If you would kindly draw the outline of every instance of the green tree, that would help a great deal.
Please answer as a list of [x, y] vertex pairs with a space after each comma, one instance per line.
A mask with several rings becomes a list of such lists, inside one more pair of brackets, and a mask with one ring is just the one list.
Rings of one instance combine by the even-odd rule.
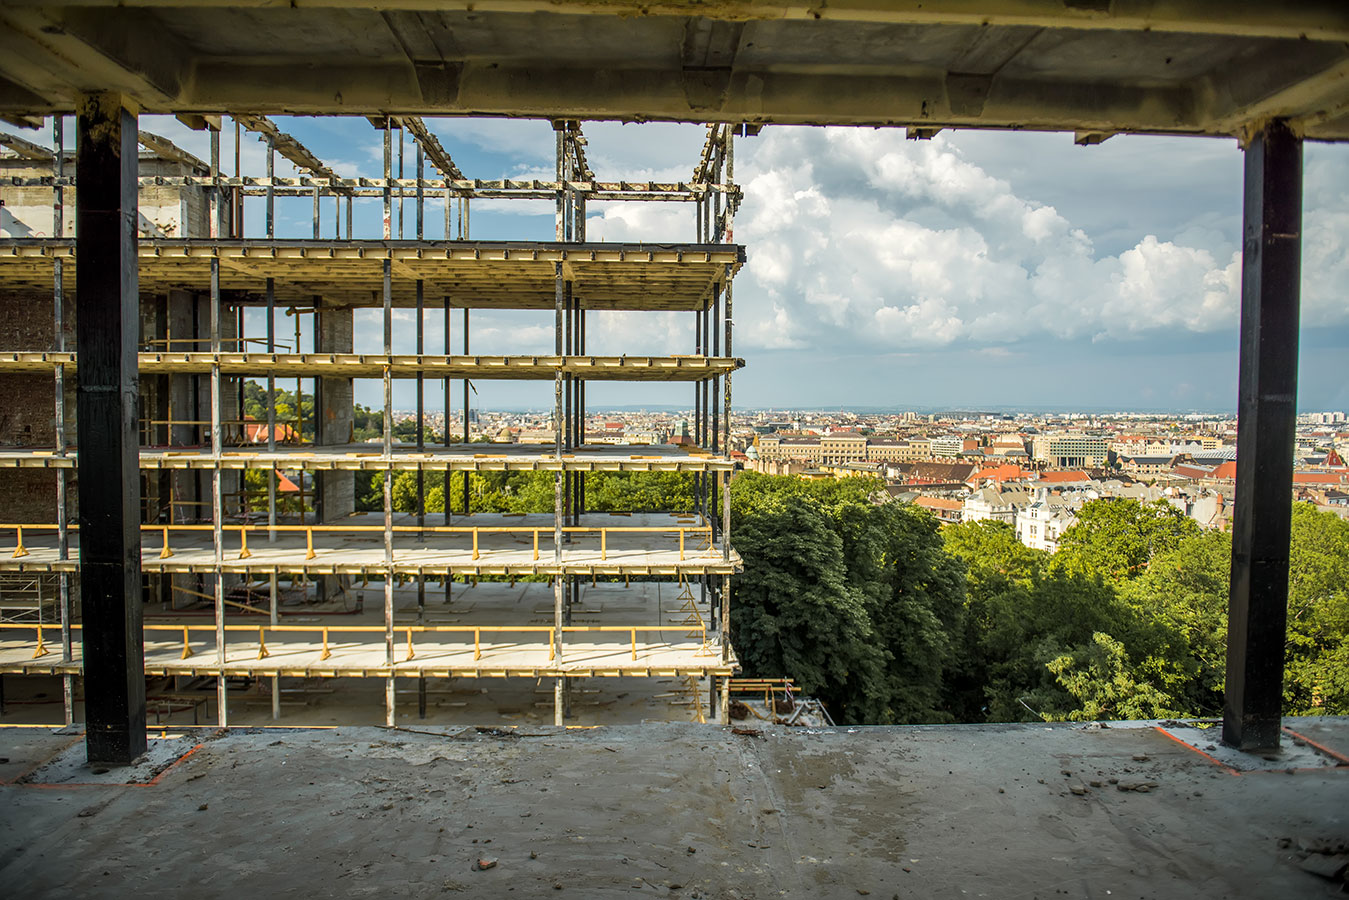
[[1078, 705], [1065, 715], [1072, 720], [1167, 718], [1181, 714], [1172, 706], [1174, 701], [1172, 695], [1146, 679], [1147, 666], [1139, 667], [1131, 661], [1123, 643], [1102, 632], [1093, 633], [1091, 644], [1074, 652], [1061, 655], [1048, 663], [1047, 667], [1064, 689], [1074, 698]]
[[1285, 714], [1349, 715], [1349, 522], [1306, 503], [1294, 503], [1292, 516], [1287, 647], [1285, 683]]
[[[947, 705], [956, 721], [982, 721], [988, 713], [990, 673], [990, 656], [986, 643], [994, 609], [1027, 602], [1032, 587], [1049, 566], [1050, 554], [1029, 548], [1019, 541], [1011, 524], [992, 521], [975, 521], [947, 526], [940, 531], [947, 551], [965, 566], [965, 607], [953, 639], [955, 647], [947, 679]], [[1001, 718], [1013, 715], [1018, 718], [1026, 710], [1015, 702]]]
[[1140, 616], [1152, 618], [1165, 630], [1172, 645], [1166, 655], [1191, 662], [1193, 675], [1183, 689], [1183, 698], [1177, 700], [1187, 715], [1215, 716], [1222, 714], [1231, 549], [1231, 536], [1226, 532], [1208, 531], [1185, 537], [1174, 547], [1155, 557], [1140, 576], [1120, 586], [1122, 595]]
[[876, 723], [949, 721], [953, 717], [947, 702], [946, 674], [952, 663], [952, 633], [958, 630], [963, 613], [964, 576], [961, 563], [944, 551], [937, 521], [924, 511], [907, 505], [870, 502], [880, 483], [869, 479], [808, 482], [800, 479], [745, 474], [734, 479], [732, 491], [732, 541], [745, 562], [745, 575], [736, 579], [732, 622], [739, 636], [736, 645], [751, 672], [792, 677], [802, 689], [815, 691], [838, 721]]
[[586, 509], [596, 512], [664, 511], [682, 513], [692, 512], [695, 507], [695, 495], [692, 476], [684, 473], [663, 472], [614, 473], [595, 472], [585, 475]]
[[[250, 468], [243, 471], [243, 486], [247, 508], [252, 512], [266, 514], [268, 506], [268, 476], [271, 469], [258, 469]], [[276, 509], [280, 515], [296, 515], [302, 510], [299, 492], [281, 491], [279, 485], [276, 495]], [[292, 481], [299, 482], [308, 476], [312, 477], [311, 473], [293, 472], [288, 476]], [[313, 509], [309, 503], [302, 507], [306, 510]]]
[[383, 485], [384, 473], [380, 471], [361, 470], [353, 473], [354, 478], [355, 504], [356, 511], [380, 511], [384, 510], [383, 499]]
[[1081, 563], [1067, 567], [1045, 553], [1022, 546], [1007, 523], [974, 522], [948, 527], [943, 532], [947, 549], [967, 563], [966, 617], [959, 640], [964, 669], [953, 674], [953, 708], [964, 720], [1005, 720], [1130, 717], [1144, 710], [1173, 710], [1195, 667], [1184, 658], [1184, 646], [1152, 611], [1126, 602], [1113, 580]]
[[839, 720], [852, 722], [866, 702], [854, 702], [883, 691], [880, 681], [885, 658], [859, 592], [849, 584], [842, 560], [842, 541], [819, 504], [801, 496], [779, 496], [755, 505], [751, 512], [733, 524], [732, 539], [746, 565], [733, 594], [732, 637], [747, 676], [791, 677], [802, 691], [824, 700]]
[[965, 581], [963, 563], [945, 552], [938, 522], [928, 512], [907, 504], [887, 503], [877, 505], [852, 501], [840, 506], [837, 513], [849, 580], [864, 597], [878, 639], [887, 656], [880, 699], [884, 704], [867, 721], [907, 723], [953, 721], [947, 683], [950, 671], [959, 670], [957, 635], [963, 630]]
[[1154, 557], [1175, 547], [1182, 538], [1199, 533], [1198, 525], [1174, 507], [1162, 501], [1145, 505], [1128, 498], [1104, 498], [1089, 502], [1078, 511], [1075, 523], [1062, 534], [1054, 562], [1080, 573], [1098, 573], [1116, 580], [1137, 577]]

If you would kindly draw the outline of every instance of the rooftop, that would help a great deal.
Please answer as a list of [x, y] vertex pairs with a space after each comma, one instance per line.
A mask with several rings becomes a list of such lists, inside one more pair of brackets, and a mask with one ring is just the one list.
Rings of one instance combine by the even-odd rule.
[[1335, 883], [1303, 869], [1334, 858], [1314, 851], [1343, 846], [1349, 805], [1349, 763], [1349, 719], [1287, 720], [1297, 735], [1274, 760], [1235, 758], [1184, 723], [1141, 723], [805, 729], [654, 725], [587, 729], [376, 728], [172, 730], [153, 740], [146, 764], [97, 774], [87, 768], [80, 736], [48, 729], [0, 729], [0, 831], [5, 837], [4, 881], [15, 895], [240, 897], [304, 891], [320, 880], [345, 897], [397, 889], [409, 896], [627, 897], [636, 893], [686, 898], [855, 897], [1315, 897], [1337, 894]]

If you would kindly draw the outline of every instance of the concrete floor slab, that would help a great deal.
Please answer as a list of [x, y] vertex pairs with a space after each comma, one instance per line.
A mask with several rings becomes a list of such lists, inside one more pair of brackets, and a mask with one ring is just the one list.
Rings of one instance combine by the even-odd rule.
[[[439, 587], [434, 585], [419, 616], [415, 587], [395, 590], [395, 637], [392, 668], [404, 675], [499, 671], [519, 676], [558, 672], [582, 674], [595, 670], [669, 674], [729, 674], [736, 667], [734, 653], [723, 654], [721, 635], [709, 627], [712, 612], [696, 585], [650, 581], [580, 585], [570, 624], [564, 627], [561, 654], [550, 653], [554, 602], [552, 585], [538, 582], [481, 582], [476, 585], [454, 585], [448, 606]], [[391, 670], [385, 644], [383, 586], [375, 584], [348, 590], [350, 596], [307, 615], [286, 614], [272, 627], [263, 613], [245, 614], [232, 607], [227, 617], [224, 670], [232, 674], [320, 675], [324, 674], [379, 675]], [[146, 610], [145, 666], [148, 674], [213, 674], [221, 669], [209, 601], [202, 600], [201, 609], [162, 613]], [[75, 673], [82, 665], [82, 629], [74, 629], [70, 663], [62, 662], [58, 628], [44, 629], [45, 653], [37, 654], [37, 626], [9, 625], [0, 630], [0, 671], [18, 673]], [[348, 612], [347, 601], [358, 604]]]
[[[501, 737], [469, 729], [234, 730], [220, 737], [200, 731], [203, 746], [149, 787], [95, 786], [50, 790], [18, 785], [0, 787], [0, 880], [14, 896], [144, 897], [337, 896], [627, 897], [637, 894], [707, 900], [798, 898], [1217, 898], [1334, 896], [1339, 886], [1302, 870], [1298, 843], [1343, 839], [1349, 826], [1349, 768], [1235, 776], [1151, 727], [1090, 728], [1036, 725], [773, 730], [746, 736], [706, 725], [561, 730], [535, 725]], [[68, 738], [0, 731], [5, 753], [55, 754]], [[1318, 722], [1342, 748], [1349, 743], [1349, 719]], [[1149, 793], [1119, 789], [1111, 779], [1155, 782]]]
[[[556, 571], [553, 515], [510, 515], [483, 514], [460, 518], [449, 527], [428, 521], [420, 537], [415, 515], [394, 515], [393, 558], [397, 572], [516, 572], [524, 574]], [[732, 548], [724, 559], [722, 546], [709, 542], [706, 523], [690, 517], [638, 512], [632, 515], [587, 514], [578, 529], [564, 534], [561, 569], [573, 573], [647, 571], [732, 574], [741, 568], [741, 560]], [[227, 526], [221, 569], [235, 573], [282, 571], [349, 573], [385, 571], [382, 514], [363, 512], [312, 531], [282, 529], [269, 541], [266, 523], [249, 527], [246, 554], [238, 523]], [[142, 537], [142, 569], [147, 572], [211, 572], [216, 564], [211, 530], [205, 527], [169, 526], [169, 556], [163, 556], [163, 530], [147, 530]], [[78, 564], [78, 533], [71, 534], [68, 558], [60, 561], [55, 532], [24, 527], [24, 553], [16, 557], [18, 536], [0, 537], [0, 571], [74, 571]], [[479, 528], [476, 540], [473, 532], [436, 530], [443, 527], [455, 529]]]
[[[230, 469], [283, 467], [321, 470], [446, 469], [457, 471], [676, 471], [680, 472], [729, 471], [735, 466], [729, 458], [711, 455], [710, 451], [673, 444], [589, 444], [555, 457], [553, 444], [455, 444], [448, 446], [427, 446], [422, 452], [400, 441], [386, 462], [380, 443], [282, 446], [271, 452], [261, 445], [234, 446], [222, 453], [220, 467]], [[218, 462], [208, 448], [141, 448], [140, 463], [142, 469], [214, 468]], [[0, 448], [0, 468], [75, 468], [76, 450], [59, 457], [53, 448], [22, 449]], [[440, 513], [429, 517], [440, 520]]]
[[[227, 696], [230, 725], [318, 727], [384, 724], [386, 716], [385, 699], [386, 680], [382, 678], [263, 677], [247, 682], [230, 680]], [[395, 722], [404, 727], [529, 726], [554, 722], [554, 680], [549, 677], [426, 677], [426, 716], [420, 715], [418, 678], [399, 677], [396, 684]], [[706, 677], [618, 676], [568, 679], [568, 725], [584, 727], [670, 722], [704, 722], [717, 716], [710, 706]], [[215, 679], [180, 677], [176, 679], [152, 679], [147, 687], [147, 719], [155, 736], [165, 729], [218, 723]], [[15, 736], [25, 733], [25, 726], [59, 726], [63, 721], [62, 685], [58, 676], [6, 678], [6, 704], [0, 715], [0, 728]], [[78, 732], [85, 716], [82, 692], [77, 682], [72, 716]], [[0, 782], [14, 779], [25, 771], [5, 763], [0, 753]], [[273, 689], [280, 686], [279, 718], [273, 718]]]

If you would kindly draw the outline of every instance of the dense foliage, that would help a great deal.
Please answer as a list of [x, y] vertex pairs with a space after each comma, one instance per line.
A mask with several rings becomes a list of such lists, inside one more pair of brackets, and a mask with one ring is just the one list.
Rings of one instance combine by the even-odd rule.
[[[747, 474], [737, 478], [733, 490], [733, 542], [745, 561], [745, 574], [735, 582], [732, 622], [736, 649], [749, 676], [786, 675], [825, 701], [839, 722], [876, 723], [1142, 718], [1221, 715], [1231, 538], [1224, 532], [1206, 532], [1165, 503], [1146, 505], [1130, 500], [1099, 500], [1086, 505], [1054, 555], [1024, 547], [1006, 523], [978, 522], [943, 527], [914, 506], [869, 501], [880, 484], [863, 479], [818, 482]], [[1287, 713], [1347, 714], [1349, 708], [1349, 523], [1302, 503], [1294, 507], [1285, 698]]]
[[[551, 513], [554, 508], [554, 475], [549, 472], [448, 472], [450, 513], [464, 513], [464, 485], [467, 478], [469, 512], [526, 513]], [[631, 512], [655, 510], [686, 513], [695, 507], [692, 477], [681, 473], [597, 473], [587, 473], [585, 480], [586, 509], [596, 512]], [[356, 472], [356, 506], [359, 511], [383, 510], [383, 471]], [[395, 512], [415, 512], [418, 508], [417, 472], [405, 471], [393, 474], [392, 501]], [[422, 490], [425, 512], [445, 513], [447, 472], [428, 471], [424, 475]]]

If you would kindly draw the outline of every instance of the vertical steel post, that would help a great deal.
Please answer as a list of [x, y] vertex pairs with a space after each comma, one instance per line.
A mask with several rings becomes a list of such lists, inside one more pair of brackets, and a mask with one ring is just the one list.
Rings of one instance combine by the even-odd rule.
[[[61, 183], [65, 176], [64, 159], [64, 115], [53, 115], [54, 173], [56, 181], [53, 193], [53, 237], [64, 237], [64, 189]], [[69, 557], [68, 504], [68, 479], [66, 468], [58, 468], [56, 472], [57, 526], [58, 559], [65, 562]], [[55, 409], [54, 416], [56, 455], [62, 457], [67, 455], [66, 435], [65, 366], [58, 363], [54, 368]], [[59, 609], [61, 628], [62, 662], [69, 663], [73, 654], [69, 573], [62, 571], [58, 575]], [[54, 350], [62, 354], [66, 348], [65, 331], [63, 260], [58, 256], [53, 262], [54, 308]], [[74, 712], [73, 675], [66, 674], [62, 677], [64, 722], [68, 726], [73, 724]]]
[[[241, 185], [236, 185], [231, 190], [231, 233], [234, 238], [243, 238], [243, 197]], [[237, 181], [241, 175], [241, 126], [239, 120], [234, 118], [234, 176]]]
[[220, 363], [221, 343], [221, 304], [219, 259], [213, 255], [211, 259], [210, 286], [210, 339], [212, 351], [211, 388], [210, 406], [212, 458], [212, 536], [213, 552], [214, 608], [218, 673], [217, 678], [217, 721], [222, 728], [228, 726], [227, 693], [227, 682], [224, 670], [227, 659], [225, 623], [223, 559], [223, 501], [221, 459], [223, 442], [221, 404], [222, 400]]
[[[443, 428], [442, 442], [446, 449], [453, 444], [450, 425], [452, 380], [446, 376], [444, 380]], [[451, 486], [452, 470], [448, 465], [444, 468], [443, 483], [444, 510], [443, 515], [445, 525], [450, 525], [452, 520], [451, 507]], [[443, 299], [444, 321], [444, 353], [447, 358], [451, 355], [451, 300], [446, 295]], [[450, 604], [452, 596], [453, 572], [447, 567], [444, 578], [444, 604]]]
[[[275, 193], [274, 189], [275, 167], [275, 154], [274, 139], [269, 135], [267, 139], [267, 153], [266, 168], [268, 183], [266, 190], [266, 236], [269, 241], [275, 239]], [[269, 366], [267, 381], [267, 405], [268, 451], [273, 454], [276, 449], [276, 399], [274, 370]], [[276, 537], [276, 499], [277, 483], [275, 461], [268, 468], [267, 502], [268, 530], [268, 541], [274, 544]], [[265, 285], [267, 323], [266, 334], [268, 355], [275, 354], [275, 290], [274, 279], [266, 278]], [[243, 410], [241, 406], [239, 417], [243, 418]], [[300, 403], [297, 395], [296, 404]]]
[[392, 514], [392, 388], [391, 367], [388, 361], [392, 347], [391, 261], [387, 256], [383, 261], [383, 319], [385, 363], [383, 367], [383, 399], [384, 403], [383, 426], [383, 488], [384, 600], [386, 664], [389, 670], [386, 686], [386, 725], [392, 727], [395, 723], [394, 633], [393, 629], [394, 611], [393, 585], [394, 581]]
[[137, 423], [138, 384], [137, 349], [139, 306], [137, 245], [138, 131], [136, 107], [117, 93], [94, 93], [78, 97], [76, 208], [76, 251], [81, 263], [76, 270], [76, 330], [80, 369], [77, 390], [77, 417], [80, 587], [83, 611], [87, 750], [89, 761], [126, 766], [146, 750], [140, 547], [140, 492]]
[[[221, 459], [223, 437], [221, 421], [221, 384], [219, 358], [221, 352], [220, 323], [221, 307], [219, 259], [213, 256], [211, 260], [209, 298], [209, 321], [212, 362], [210, 385], [210, 436], [213, 462], [211, 483], [212, 497], [213, 597], [217, 664], [220, 670], [217, 674], [217, 720], [222, 728], [228, 725], [227, 682], [224, 671], [227, 655], [225, 643], [223, 554], [223, 505]], [[242, 237], [243, 199], [241, 187], [234, 190], [231, 226], [237, 237]], [[239, 178], [241, 161], [240, 126], [235, 120], [235, 177]], [[213, 220], [209, 224], [212, 237], [219, 238], [222, 230], [217, 203]]]
[[382, 127], [383, 137], [383, 183], [382, 196], [383, 208], [382, 231], [383, 240], [387, 241], [391, 239], [391, 203], [392, 155], [390, 125], [388, 118], [384, 118]]
[[[466, 447], [470, 442], [470, 427], [469, 423], [470, 409], [470, 380], [466, 377], [463, 381], [463, 441]], [[466, 305], [463, 310], [463, 352], [466, 357], [470, 353], [469, 314], [469, 309]], [[464, 516], [469, 515], [470, 496], [468, 471], [465, 471], [462, 484], [462, 495]]]
[[[424, 282], [419, 278], [416, 283], [416, 352], [419, 365], [416, 382], [416, 440], [419, 453], [424, 452], [425, 384], [424, 373], [421, 367], [425, 351], [424, 338], [424, 315], [425, 311]], [[419, 140], [416, 145], [415, 161], [417, 182], [415, 215], [416, 237], [418, 241], [424, 240], [424, 216], [425, 198], [423, 186], [424, 150]], [[417, 505], [419, 529], [425, 528], [425, 466], [419, 463], [417, 471]], [[418, 599], [419, 621], [424, 612], [425, 596], [425, 579], [418, 577]], [[419, 530], [418, 540], [424, 540], [424, 533]]]
[[267, 186], [265, 192], [265, 229], [269, 240], [274, 234], [274, 202], [275, 198], [274, 181], [274, 162], [275, 158], [274, 139], [269, 134], [266, 141], [267, 155], [266, 171], [267, 177]]
[[1231, 573], [1223, 742], [1246, 751], [1276, 748], [1280, 739], [1291, 533], [1291, 492], [1295, 443], [1300, 282], [1302, 183], [1302, 141], [1283, 120], [1274, 120], [1252, 135], [1245, 152], [1243, 246], [1238, 415], [1238, 449]]
[[449, 204], [451, 204], [451, 193], [449, 193], [449, 175], [445, 175], [445, 240], [453, 240], [452, 233], [449, 229]]
[[398, 133], [398, 178], [400, 182], [398, 189], [398, 237], [401, 241], [404, 237], [405, 191], [401, 182], [404, 178], [405, 144], [405, 132], [400, 119], [397, 123]]
[[[731, 547], [731, 499], [730, 488], [734, 471], [728, 471], [722, 476], [722, 530], [722, 561], [729, 564]], [[726, 575], [723, 579], [720, 600], [719, 625], [722, 635], [722, 662], [729, 660], [730, 648], [729, 614], [730, 606], [731, 578]], [[732, 266], [727, 264], [722, 292], [724, 300], [724, 350], [727, 357], [732, 357], [732, 325], [733, 297], [731, 280]], [[722, 448], [724, 459], [730, 461], [731, 373], [727, 372], [723, 388], [723, 421]], [[729, 697], [729, 678], [723, 688], [725, 698]], [[723, 724], [729, 722], [728, 713], [723, 713]], [[729, 221], [732, 211], [728, 203], [727, 216]], [[728, 147], [730, 144], [730, 136], [728, 132]]]
[[[416, 385], [416, 444], [419, 455], [425, 451], [424, 406], [424, 384], [423, 373], [419, 367]], [[424, 283], [419, 279], [416, 283], [416, 351], [420, 366], [424, 350]], [[419, 461], [416, 474], [418, 537], [419, 541], [425, 540], [425, 515], [425, 464]], [[424, 615], [425, 599], [425, 580], [419, 576], [418, 581], [418, 614], [420, 622]]]
[[[392, 727], [395, 723], [395, 707], [394, 644], [393, 621], [394, 615], [393, 582], [394, 576], [392, 538], [392, 383], [390, 361], [392, 346], [391, 258], [386, 255], [382, 263], [383, 348], [385, 358], [383, 368], [383, 436], [382, 447], [384, 462], [383, 487], [384, 604], [386, 664], [389, 670], [386, 682], [386, 725]], [[383, 235], [386, 242], [391, 238], [391, 191], [392, 167], [390, 122], [386, 117], [383, 130], [384, 165], [383, 216]]]
[[[564, 509], [562, 460], [564, 424], [563, 419], [563, 379], [561, 369], [555, 371], [554, 454], [560, 467], [555, 474], [554, 497], [554, 564], [556, 571], [553, 581], [554, 587], [554, 656], [560, 666], [562, 658], [562, 631], [564, 615], [562, 535], [562, 528]], [[555, 355], [561, 357], [563, 353], [563, 338], [565, 287], [563, 266], [560, 261], [555, 263]], [[555, 717], [555, 724], [562, 724], [561, 683], [561, 678], [557, 683], [557, 699]]]
[[[715, 456], [721, 448], [720, 435], [720, 406], [718, 402], [720, 383], [720, 379], [715, 376], [710, 380], [708, 397], [711, 414], [711, 420], [709, 432], [711, 453]], [[711, 358], [717, 358], [720, 354], [721, 335], [720, 328], [720, 315], [721, 305], [719, 289], [714, 288], [713, 293], [711, 325]], [[709, 472], [704, 476], [709, 482], [710, 500], [708, 516], [715, 541], [720, 528], [717, 513], [718, 490], [720, 479]]]
[[[443, 384], [444, 392], [443, 402], [444, 406], [443, 445], [448, 449], [452, 444], [452, 435], [450, 425], [452, 409], [451, 397], [452, 379], [446, 377]], [[444, 355], [448, 357], [452, 354], [451, 335], [451, 318], [452, 312], [450, 298], [446, 295], [443, 299], [444, 321]], [[451, 521], [451, 471], [447, 466], [444, 477], [444, 524], [449, 525]]]
[[564, 187], [565, 173], [565, 122], [561, 120], [556, 120], [552, 123], [555, 133], [555, 179], [558, 185], [555, 197], [555, 240], [560, 243], [565, 242], [565, 191]]
[[736, 204], [734, 186], [734, 139], [737, 127], [728, 126], [726, 131], [725, 144], [725, 187], [727, 192], [725, 206], [724, 243], [734, 243], [733, 228], [734, 213]]
[[[580, 379], [578, 394], [578, 446], [584, 447], [585, 441], [586, 409], [586, 380]], [[584, 356], [586, 352], [586, 311], [581, 308], [578, 299], [579, 341], [578, 354]], [[585, 495], [586, 473], [583, 469], [577, 473], [579, 481], [578, 492], [578, 515], [583, 515], [586, 511]]]

